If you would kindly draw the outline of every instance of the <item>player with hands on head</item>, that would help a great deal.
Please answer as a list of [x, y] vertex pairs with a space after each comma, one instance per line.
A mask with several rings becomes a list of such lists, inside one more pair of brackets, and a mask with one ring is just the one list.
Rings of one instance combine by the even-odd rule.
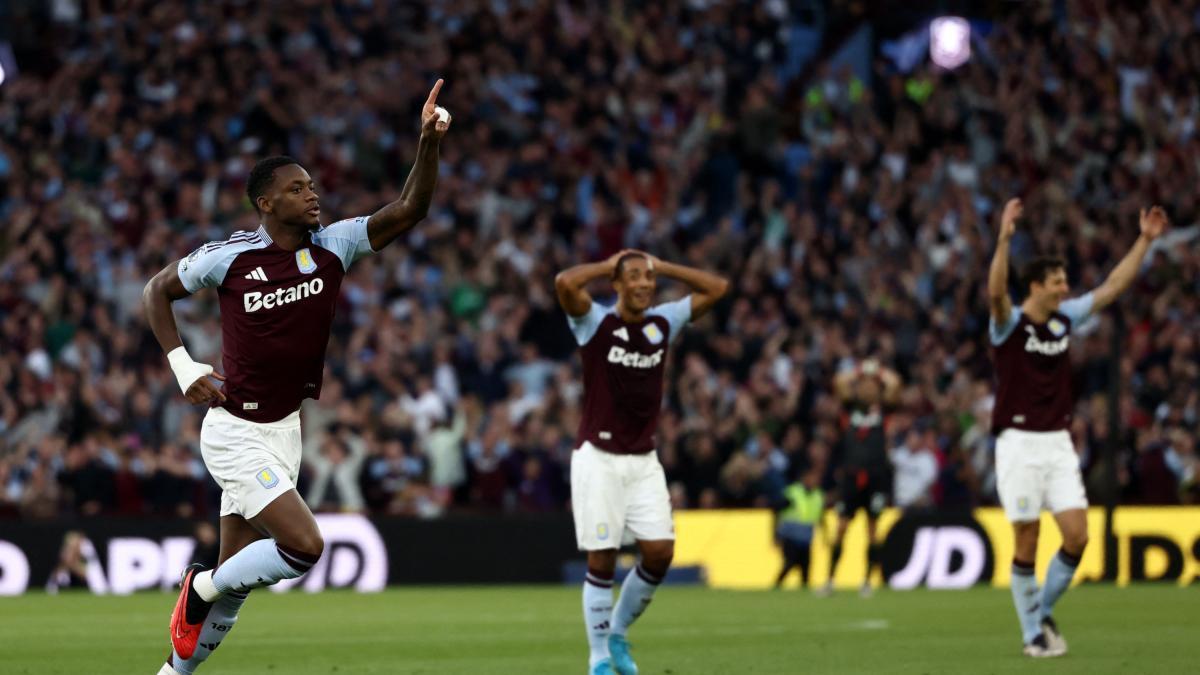
[[856, 367], [839, 372], [834, 379], [835, 394], [843, 406], [838, 493], [834, 507], [838, 521], [832, 548], [829, 578], [817, 594], [827, 596], [833, 592], [833, 580], [842, 555], [844, 539], [849, 525], [859, 510], [865, 511], [867, 518], [866, 570], [860, 592], [865, 598], [872, 593], [871, 580], [872, 570], [881, 564], [881, 546], [875, 542], [878, 519], [890, 500], [893, 472], [887, 449], [887, 433], [888, 413], [899, 401], [903, 381], [894, 370], [884, 367], [876, 359], [866, 359]]
[[[642, 251], [624, 250], [602, 262], [582, 264], [561, 272], [555, 281], [558, 298], [579, 346], [583, 368], [583, 407], [577, 443], [570, 466], [571, 498], [578, 548], [587, 552], [588, 569], [583, 589], [583, 611], [589, 647], [590, 675], [637, 675], [626, 636], [630, 626], [643, 613], [666, 574], [674, 554], [674, 529], [665, 473], [655, 454], [655, 433], [662, 403], [667, 350], [688, 322], [704, 316], [728, 290], [728, 282], [715, 274], [660, 260]], [[612, 590], [619, 547], [636, 543], [641, 557], [638, 566], [626, 576], [615, 609]], [[653, 305], [659, 276], [682, 281], [692, 293], [672, 302]], [[586, 289], [589, 283], [607, 277], [618, 298], [611, 308], [595, 302]]]

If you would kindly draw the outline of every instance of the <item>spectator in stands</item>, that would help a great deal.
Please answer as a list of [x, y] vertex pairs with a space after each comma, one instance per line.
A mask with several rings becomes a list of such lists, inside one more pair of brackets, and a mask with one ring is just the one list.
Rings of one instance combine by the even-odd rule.
[[[406, 124], [429, 82], [418, 61], [446, 76], [445, 100], [468, 141], [445, 147], [439, 197], [426, 227], [406, 244], [359, 263], [343, 285], [323, 401], [305, 405], [306, 458], [321, 458], [334, 420], [368, 441], [361, 483], [370, 510], [414, 513], [440, 509], [422, 436], [477, 396], [481, 407], [464, 431], [469, 477], [446, 508], [514, 509], [534, 466], [504, 464], [531, 418], [570, 438], [577, 418], [579, 365], [570, 355], [570, 335], [547, 294], [553, 270], [632, 246], [714, 269], [735, 282], [729, 301], [685, 333], [673, 355], [667, 405], [678, 418], [672, 492], [696, 508], [767, 503], [779, 460], [750, 457], [748, 441], [775, 447], [792, 467], [798, 425], [806, 453], [826, 456], [839, 415], [829, 396], [832, 376], [844, 364], [874, 354], [906, 381], [896, 418], [939, 427], [952, 467], [939, 486], [958, 503], [995, 503], [988, 432], [970, 421], [991, 396], [984, 310], [978, 300], [1000, 198], [1021, 192], [1037, 229], [1017, 233], [1013, 262], [1059, 253], [1086, 286], [1126, 247], [1137, 205], [1162, 200], [1178, 228], [1155, 246], [1155, 267], [1118, 311], [1129, 329], [1115, 360], [1129, 398], [1119, 403], [1118, 457], [1108, 459], [1108, 410], [1091, 402], [1107, 390], [1115, 312], [1081, 328], [1079, 429], [1089, 490], [1100, 490], [1117, 473], [1122, 497], [1138, 500], [1190, 493], [1184, 443], [1136, 442], [1146, 428], [1195, 435], [1198, 421], [1200, 245], [1196, 198], [1200, 61], [1187, 48], [1198, 36], [1195, 1], [1150, 0], [1138, 6], [1067, 1], [1057, 13], [1002, 12], [973, 61], [953, 72], [878, 60], [864, 73], [820, 63], [796, 69], [786, 27], [795, 20], [790, 3], [685, 3], [673, 14], [650, 2], [620, 7], [556, 2], [427, 5], [401, 1], [301, 3], [283, 20], [263, 4], [162, 2], [78, 3], [74, 14], [39, 3], [13, 40], [20, 71], [0, 85], [0, 437], [1, 513], [132, 511], [129, 477], [152, 465], [182, 479], [180, 449], [195, 454], [198, 417], [177, 394], [140, 316], [139, 290], [151, 273], [203, 243], [258, 224], [240, 184], [256, 157], [283, 152], [306, 159], [332, 217], [361, 215], [395, 196], [417, 130]], [[220, 329], [198, 297], [180, 304], [180, 332], [196, 358], [219, 353]], [[539, 481], [563, 476], [570, 454], [538, 454]], [[171, 509], [138, 483], [142, 511]], [[212, 509], [210, 486], [201, 485], [195, 509]], [[1143, 40], [1114, 40], [1113, 26], [1127, 27]], [[249, 80], [248, 61], [273, 64]]]
[[338, 430], [327, 436], [318, 455], [310, 459], [308, 469], [314, 474], [305, 500], [314, 511], [361, 512], [365, 507], [365, 501], [359, 485], [359, 478], [366, 453], [366, 441], [352, 434]]
[[72, 445], [66, 452], [63, 469], [58, 476], [59, 482], [64, 488], [76, 511], [82, 515], [89, 516], [98, 515], [111, 508], [115, 503], [115, 487], [114, 472], [100, 457], [102, 449], [95, 437], [89, 437], [84, 443]]
[[466, 483], [466, 468], [464, 458], [463, 440], [467, 425], [465, 412], [460, 409], [455, 413], [452, 422], [440, 419], [435, 422], [434, 427], [424, 438], [424, 451], [429, 463], [430, 483], [436, 501], [443, 508], [451, 506], [455, 498], [455, 492]]
[[934, 503], [932, 489], [938, 478], [938, 462], [933, 450], [926, 442], [919, 430], [911, 429], [904, 434], [904, 442], [891, 451], [890, 458], [894, 468], [893, 504], [897, 507], [906, 511], [932, 508]]

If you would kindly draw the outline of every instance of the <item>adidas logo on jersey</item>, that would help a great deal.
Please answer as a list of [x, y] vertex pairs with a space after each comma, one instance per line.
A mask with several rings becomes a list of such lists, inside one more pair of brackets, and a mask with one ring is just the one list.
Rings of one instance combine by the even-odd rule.
[[661, 363], [664, 352], [662, 348], [652, 354], [647, 355], [636, 352], [628, 351], [618, 346], [613, 346], [608, 353], [607, 360], [610, 363], [641, 369], [647, 369], [655, 367]]
[[267, 281], [269, 280], [267, 276], [263, 270], [261, 265], [254, 270], [244, 276], [244, 278], [253, 280], [262, 281]]
[[281, 288], [265, 294], [257, 291], [244, 293], [244, 308], [247, 313], [257, 312], [261, 309], [269, 309], [294, 302], [322, 292], [324, 284], [322, 279], [318, 277], [289, 288]]
[[1063, 336], [1061, 339], [1052, 341], [1042, 341], [1036, 335], [1035, 329], [1031, 326], [1025, 326], [1029, 334], [1025, 346], [1026, 352], [1038, 353], [1049, 356], [1057, 356], [1067, 351], [1069, 344], [1069, 336]]

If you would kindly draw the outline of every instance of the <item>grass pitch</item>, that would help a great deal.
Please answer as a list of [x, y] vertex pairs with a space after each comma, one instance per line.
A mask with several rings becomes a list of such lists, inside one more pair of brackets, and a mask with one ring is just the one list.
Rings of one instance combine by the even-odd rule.
[[[665, 586], [629, 636], [643, 675], [749, 675], [819, 673], [991, 674], [1014, 673], [1193, 673], [1200, 656], [1194, 628], [1200, 615], [1200, 589], [1146, 585], [1121, 589], [1108, 586], [1076, 587], [1064, 598], [1056, 615], [1072, 650], [1065, 658], [1035, 662], [1021, 657], [1014, 612], [1007, 590], [881, 592], [868, 600], [847, 592], [823, 600], [799, 591], [741, 592]], [[343, 674], [432, 675], [585, 674], [586, 652], [578, 589], [565, 587], [485, 587], [481, 588], [405, 588], [368, 596], [336, 591], [319, 594], [253, 592], [229, 638], [197, 673], [314, 675]], [[166, 625], [175, 595], [153, 593], [108, 598], [69, 593], [0, 598], [0, 673], [7, 675], [154, 675], [168, 651]]]

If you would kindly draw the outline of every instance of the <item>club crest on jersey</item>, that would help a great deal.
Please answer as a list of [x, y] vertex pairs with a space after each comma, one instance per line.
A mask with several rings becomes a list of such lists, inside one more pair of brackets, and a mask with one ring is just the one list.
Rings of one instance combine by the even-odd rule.
[[274, 487], [279, 484], [279, 479], [273, 471], [269, 468], [262, 468], [256, 475], [258, 482], [265, 488], [269, 489]]
[[643, 327], [642, 332], [649, 342], [654, 345], [660, 344], [664, 340], [664, 335], [657, 325], [649, 323]]
[[312, 256], [310, 249], [306, 247], [297, 251], [295, 255], [298, 268], [303, 273], [310, 274], [316, 271], [317, 265]]
[[1048, 330], [1056, 337], [1062, 337], [1066, 331], [1066, 326], [1062, 321], [1057, 318], [1051, 318], [1047, 325]]

